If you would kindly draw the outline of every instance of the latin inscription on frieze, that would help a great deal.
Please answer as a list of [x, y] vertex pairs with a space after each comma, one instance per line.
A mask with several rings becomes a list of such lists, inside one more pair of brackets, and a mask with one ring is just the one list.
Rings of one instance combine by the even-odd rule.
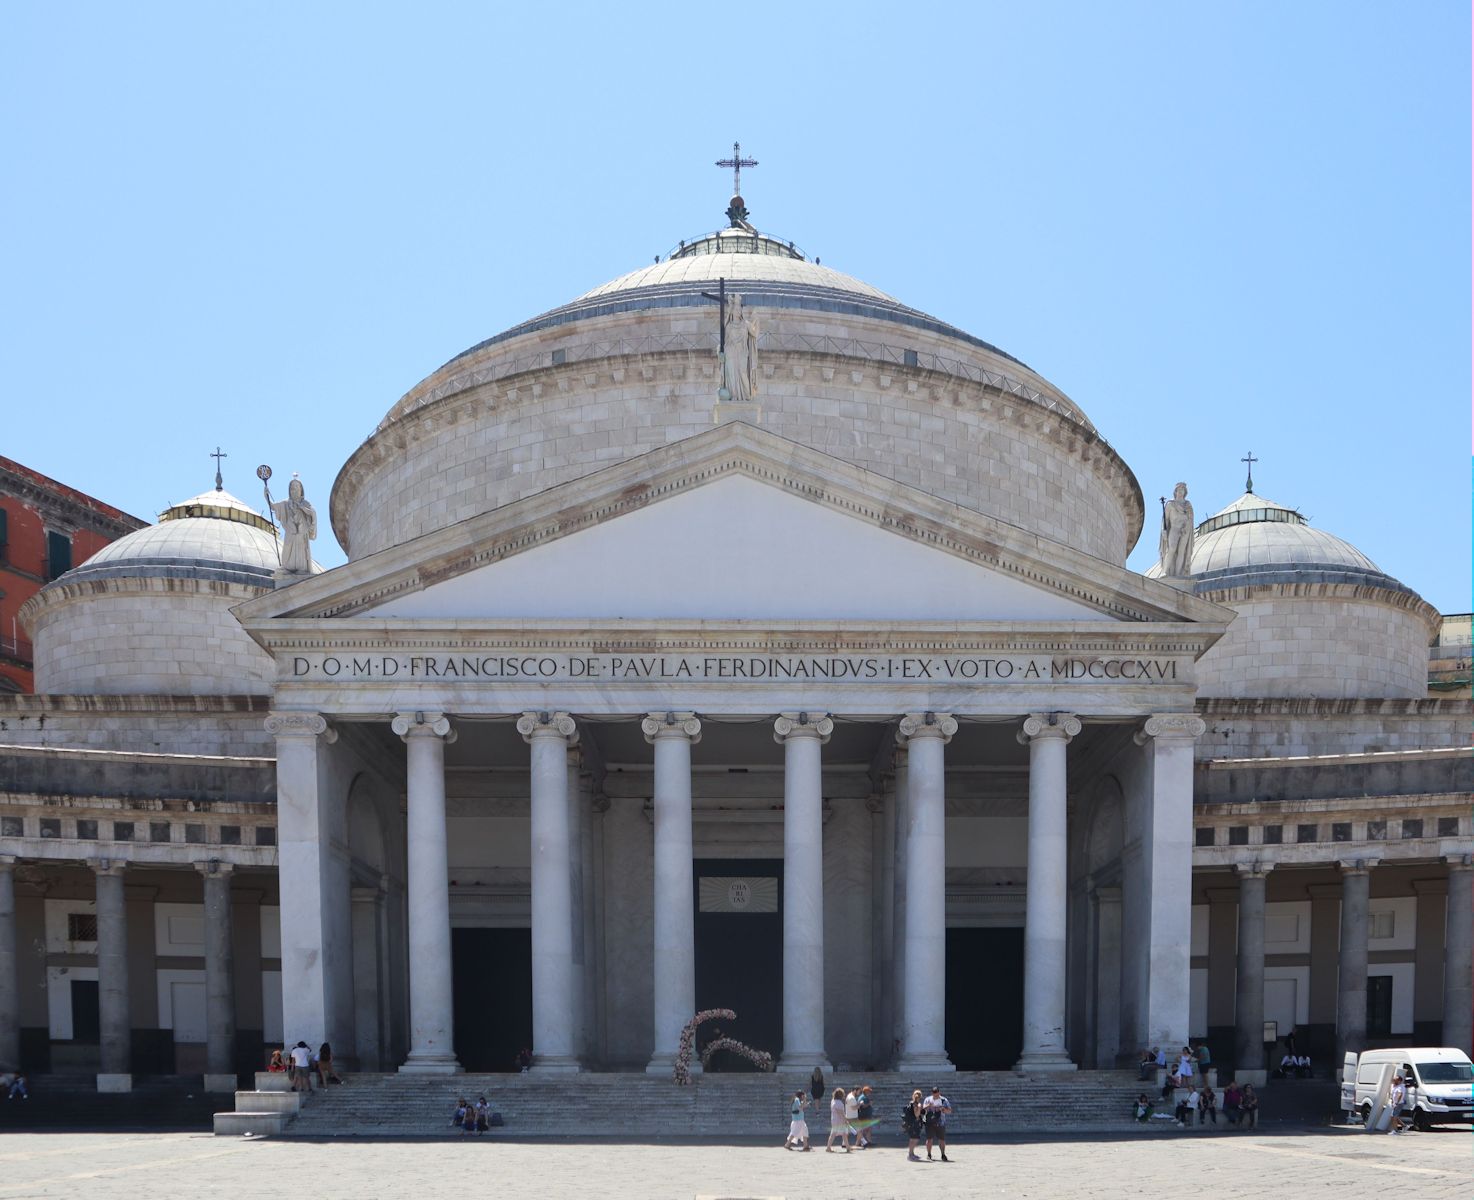
[[704, 682], [725, 684], [798, 680], [855, 683], [1082, 683], [1171, 684], [1179, 681], [1178, 662], [1175, 658], [930, 655], [611, 654], [469, 654], [463, 653], [393, 654], [351, 654], [294, 656], [283, 661], [286, 679], [315, 682], [392, 683], [439, 681], [466, 683], [545, 682]]

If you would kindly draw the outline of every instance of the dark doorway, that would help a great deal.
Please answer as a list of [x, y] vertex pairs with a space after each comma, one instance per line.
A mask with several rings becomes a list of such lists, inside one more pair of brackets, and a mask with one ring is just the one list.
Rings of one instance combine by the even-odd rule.
[[[695, 861], [695, 887], [696, 1009], [726, 1008], [737, 1012], [736, 1022], [713, 1021], [697, 1028], [698, 1050], [708, 1042], [716, 1025], [722, 1034], [778, 1057], [782, 1048], [782, 860], [710, 860]], [[719, 1053], [710, 1064], [713, 1072], [753, 1070], [743, 1058], [727, 1053]]]
[[74, 1042], [96, 1044], [100, 1042], [99, 981], [72, 980], [70, 986], [72, 1021], [72, 1038]]
[[1391, 1036], [1393, 977], [1389, 975], [1371, 975], [1367, 981], [1366, 1022], [1367, 1035], [1371, 1037], [1386, 1038]]
[[1023, 928], [949, 928], [946, 932], [945, 1043], [949, 1058], [959, 1070], [998, 1070], [1012, 1068], [1020, 1056], [1022, 1044], [1024, 933]]
[[462, 1066], [470, 1072], [516, 1072], [515, 1060], [520, 1049], [532, 1047], [531, 945], [529, 929], [453, 928], [452, 933], [454, 1032], [455, 1051]]

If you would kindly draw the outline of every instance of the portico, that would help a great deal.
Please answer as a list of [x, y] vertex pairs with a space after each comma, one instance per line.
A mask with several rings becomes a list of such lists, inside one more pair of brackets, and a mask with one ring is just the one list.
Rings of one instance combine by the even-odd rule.
[[[716, 900], [694, 894], [697, 860], [766, 857], [782, 867], [769, 910], [781, 913], [781, 1045], [763, 1045], [789, 1070], [854, 1060], [948, 1070], [947, 979], [950, 929], [998, 921], [1023, 930], [1021, 1069], [1072, 1069], [1080, 1054], [1066, 1043], [1067, 993], [1099, 982], [1071, 976], [1067, 886], [1072, 822], [1090, 821], [1093, 784], [1110, 775], [1125, 800], [1119, 867], [1127, 916], [1149, 932], [1112, 971], [1119, 1015], [1132, 1039], [1183, 1040], [1187, 1034], [1187, 966], [1174, 896], [1190, 892], [1194, 663], [1226, 624], [1217, 606], [896, 485], [753, 428], [734, 423], [240, 607], [238, 617], [278, 664], [273, 705], [282, 796], [318, 797], [339, 729], [405, 751], [410, 1050], [404, 1069], [456, 1071], [452, 925], [529, 927], [533, 1070], [575, 1071], [592, 1060], [668, 1072], [698, 1001], [696, 915]], [[334, 990], [284, 951], [284, 994], [313, 998], [286, 1021], [328, 1030], [355, 990]], [[307, 802], [299, 823], [282, 822], [282, 863], [308, 862], [320, 822]], [[878, 945], [895, 967], [879, 993], [899, 1032], [891, 1038], [870, 995]], [[650, 582], [683, 571], [693, 584], [677, 598], [652, 593]], [[579, 571], [596, 568], [600, 587], [565, 598]], [[996, 888], [988, 917], [970, 907], [979, 882]], [[319, 890], [324, 927], [349, 906]], [[570, 759], [589, 765], [590, 795], [573, 786]], [[768, 562], [802, 547], [788, 572]], [[720, 543], [682, 530], [722, 530]], [[872, 873], [888, 852], [898, 869]]]

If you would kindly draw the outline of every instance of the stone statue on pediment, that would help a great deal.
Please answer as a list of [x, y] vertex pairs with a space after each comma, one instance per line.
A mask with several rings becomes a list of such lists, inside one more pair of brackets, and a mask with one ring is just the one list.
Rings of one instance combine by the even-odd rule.
[[752, 403], [756, 392], [756, 367], [758, 328], [755, 316], [749, 313], [741, 295], [725, 296], [724, 309], [724, 335], [725, 347], [722, 358], [722, 386], [729, 394], [727, 399], [736, 403]]
[[1191, 574], [1191, 566], [1195, 537], [1195, 524], [1193, 507], [1187, 497], [1188, 489], [1185, 483], [1179, 482], [1170, 501], [1162, 497], [1162, 526], [1159, 543], [1159, 559], [1163, 574], [1168, 577], [1185, 577]]
[[272, 502], [268, 486], [266, 490], [267, 503], [282, 529], [283, 539], [281, 551], [280, 569], [283, 574], [306, 575], [311, 574], [311, 555], [310, 542], [317, 537], [317, 519], [314, 506], [305, 499], [305, 488], [295, 474], [289, 485], [287, 499]]

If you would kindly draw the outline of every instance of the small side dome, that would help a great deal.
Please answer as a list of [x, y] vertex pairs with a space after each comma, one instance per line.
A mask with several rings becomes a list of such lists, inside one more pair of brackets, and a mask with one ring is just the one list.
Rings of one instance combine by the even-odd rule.
[[274, 665], [232, 616], [231, 607], [271, 590], [279, 559], [278, 541], [272, 523], [221, 487], [166, 508], [157, 523], [117, 540], [39, 591], [19, 613], [34, 641], [36, 691], [47, 694], [268, 694]]
[[[1416, 698], [1427, 693], [1427, 648], [1439, 621], [1438, 613], [1411, 588], [1381, 570], [1368, 556], [1342, 538], [1312, 527], [1300, 512], [1249, 491], [1196, 527], [1189, 579], [1193, 593], [1238, 610], [1239, 618], [1198, 664], [1200, 697]], [[1164, 577], [1160, 562], [1145, 572], [1151, 579]]]

